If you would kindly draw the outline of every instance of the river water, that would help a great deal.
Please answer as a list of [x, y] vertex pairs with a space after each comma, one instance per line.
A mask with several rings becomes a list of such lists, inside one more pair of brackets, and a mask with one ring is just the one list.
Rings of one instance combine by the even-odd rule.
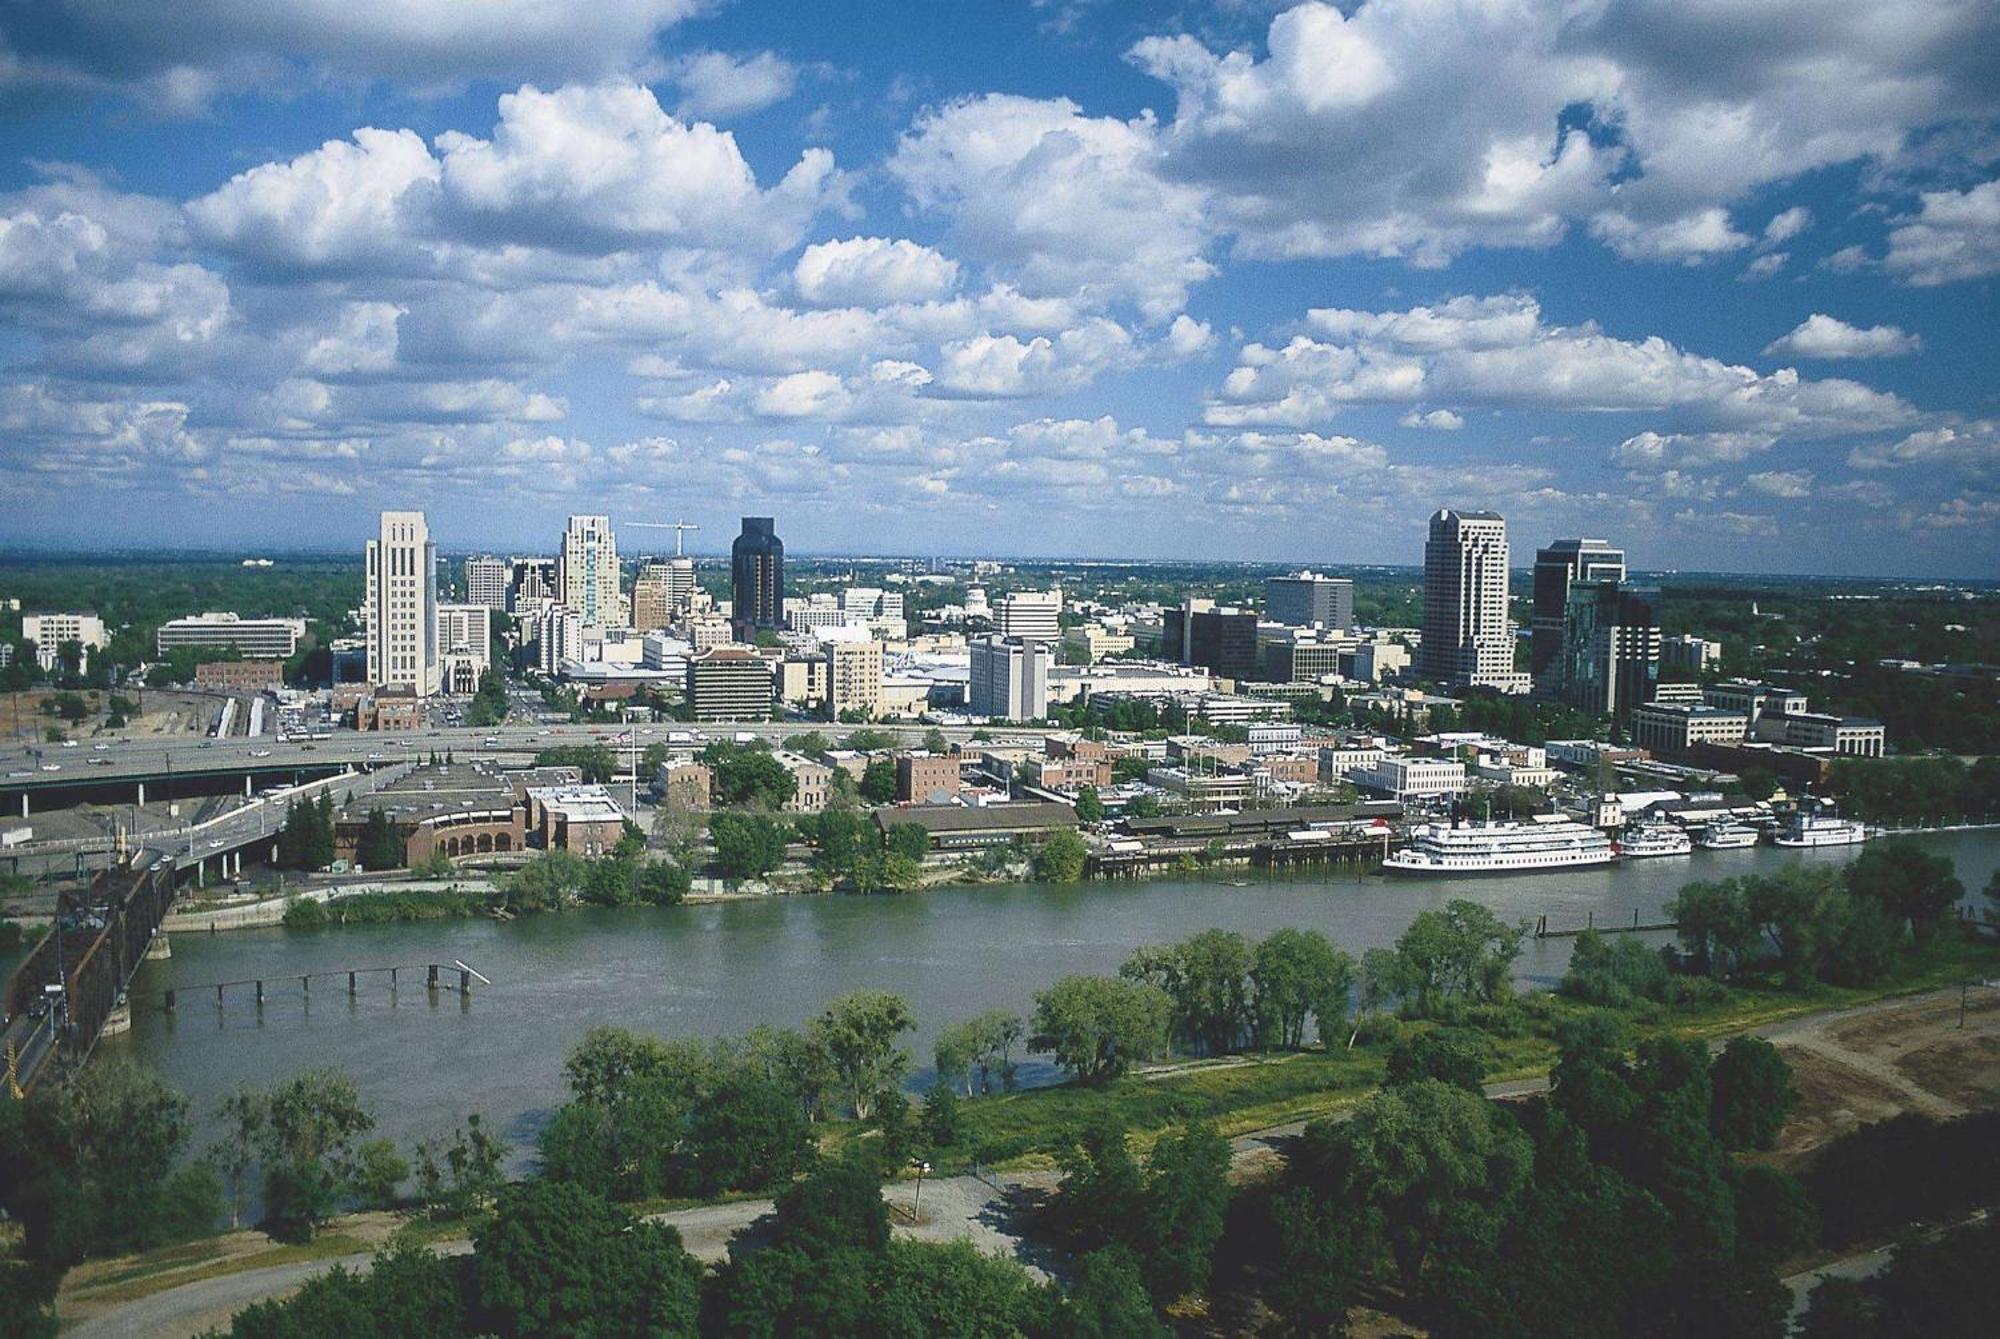
[[[351, 1073], [379, 1118], [380, 1132], [401, 1142], [444, 1130], [474, 1110], [525, 1150], [564, 1092], [562, 1059], [590, 1026], [615, 1024], [668, 1036], [716, 1037], [764, 1024], [798, 1028], [841, 993], [869, 987], [904, 995], [920, 1021], [910, 1051], [926, 1067], [936, 1029], [991, 1007], [1030, 1012], [1033, 993], [1066, 973], [1113, 972], [1133, 948], [1220, 926], [1257, 937], [1284, 926], [1317, 927], [1352, 954], [1393, 943], [1417, 912], [1465, 896], [1512, 922], [1547, 916], [1550, 928], [1654, 921], [1682, 883], [1775, 868], [1796, 860], [1844, 864], [1849, 850], [1800, 853], [1766, 847], [1556, 874], [1413, 881], [1353, 874], [1265, 876], [1250, 872], [1064, 887], [1021, 885], [947, 889], [900, 897], [787, 897], [659, 909], [595, 909], [498, 923], [483, 919], [300, 931], [278, 928], [173, 937], [171, 960], [145, 963], [134, 984], [134, 1028], [99, 1051], [138, 1057], [196, 1103], [205, 1143], [214, 1100], [239, 1083], [268, 1084], [310, 1065], [335, 1065]], [[404, 971], [394, 992], [383, 977], [364, 977], [351, 1001], [342, 980], [317, 980], [307, 999], [296, 980], [304, 972], [451, 962], [460, 958], [493, 979], [469, 996], [424, 990], [422, 971]], [[2000, 831], [1929, 834], [1923, 844], [1952, 858], [1973, 899], [2000, 862]], [[1524, 985], [1552, 986], [1565, 970], [1571, 939], [1528, 940], [1516, 967]], [[231, 987], [220, 1009], [206, 984], [263, 977], [269, 985], [261, 1011], [248, 987]], [[158, 991], [179, 990], [177, 1013], [159, 1010]], [[1025, 1080], [1047, 1081], [1047, 1065], [1026, 1065]]]

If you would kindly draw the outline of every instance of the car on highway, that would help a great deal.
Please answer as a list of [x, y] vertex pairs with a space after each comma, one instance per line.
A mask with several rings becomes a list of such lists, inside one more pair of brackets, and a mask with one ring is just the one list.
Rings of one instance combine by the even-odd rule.
[[213, 747], [213, 741], [204, 740], [197, 746], [202, 749], [208, 749]]
[[100, 742], [93, 745], [94, 751], [108, 751], [109, 745], [103, 742]]
[[78, 742], [74, 740], [63, 740], [61, 746], [65, 748], [74, 748], [78, 747]]
[[46, 763], [41, 765], [42, 772], [57, 772], [61, 770], [60, 765], [53, 763]]
[[112, 760], [101, 758], [95, 758], [87, 760], [88, 765], [108, 767], [114, 765]]
[[251, 750], [250, 755], [253, 758], [267, 758], [272, 756], [272, 751], [268, 749], [260, 749], [256, 750]]
[[34, 774], [28, 770], [13, 770], [8, 773], [9, 779], [16, 779], [30, 777]]

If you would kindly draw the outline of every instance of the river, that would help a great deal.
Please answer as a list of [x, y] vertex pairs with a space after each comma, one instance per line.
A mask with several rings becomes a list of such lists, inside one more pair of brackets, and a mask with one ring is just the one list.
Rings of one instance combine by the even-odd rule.
[[[936, 1029], [991, 1007], [1030, 1012], [1033, 993], [1066, 973], [1113, 972], [1133, 948], [1220, 926], [1257, 937], [1284, 926], [1317, 927], [1352, 954], [1393, 943], [1417, 912], [1465, 896], [1511, 921], [1547, 916], [1551, 928], [1657, 919], [1682, 883], [1775, 868], [1798, 859], [1844, 864], [1853, 850], [1800, 853], [1766, 847], [1555, 874], [1445, 880], [1390, 880], [1377, 875], [1263, 876], [1250, 871], [1065, 887], [1017, 885], [944, 889], [900, 897], [786, 897], [656, 909], [588, 910], [499, 922], [482, 919], [299, 931], [280, 928], [173, 937], [171, 958], [141, 967], [133, 1029], [104, 1043], [99, 1054], [136, 1056], [195, 1102], [205, 1143], [214, 1100], [239, 1083], [268, 1084], [310, 1065], [336, 1065], [353, 1075], [387, 1135], [402, 1143], [446, 1128], [474, 1110], [514, 1141], [523, 1159], [547, 1113], [565, 1097], [562, 1058], [589, 1027], [609, 1023], [670, 1036], [720, 1036], [763, 1024], [798, 1028], [838, 995], [864, 987], [896, 991], [909, 1001], [920, 1023], [910, 1051], [926, 1067]], [[460, 958], [493, 979], [469, 996], [424, 990], [422, 973], [403, 972], [399, 990], [365, 975], [352, 1001], [342, 981], [317, 980], [309, 1000], [297, 987], [300, 972], [449, 962]], [[2000, 862], [2000, 831], [1929, 834], [1923, 844], [1953, 858], [1972, 899]], [[1516, 968], [1523, 985], [1550, 987], [1561, 977], [1573, 940], [1528, 940]], [[204, 984], [261, 977], [271, 984], [261, 1012], [249, 988], [231, 988], [220, 1010]], [[180, 991], [176, 1014], [158, 1009], [159, 991]], [[1027, 1081], [1048, 1081], [1048, 1065], [1025, 1066]]]

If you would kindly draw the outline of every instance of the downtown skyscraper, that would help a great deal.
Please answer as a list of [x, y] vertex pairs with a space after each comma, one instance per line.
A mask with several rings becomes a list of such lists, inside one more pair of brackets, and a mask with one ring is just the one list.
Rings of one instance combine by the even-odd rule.
[[560, 603], [577, 613], [586, 626], [619, 626], [625, 623], [620, 573], [615, 539], [609, 518], [601, 515], [571, 515], [568, 520], [559, 556], [558, 578]]
[[388, 511], [380, 514], [378, 537], [367, 542], [364, 602], [367, 678], [376, 687], [404, 688], [426, 698], [439, 691], [439, 664], [437, 642], [436, 549], [430, 538], [423, 511]]
[[1423, 678], [1456, 686], [1489, 686], [1505, 692], [1525, 692], [1528, 678], [1514, 670], [1514, 645], [1508, 618], [1509, 588], [1509, 551], [1505, 519], [1493, 512], [1445, 510], [1431, 516], [1425, 552], [1424, 600], [1418, 670]]

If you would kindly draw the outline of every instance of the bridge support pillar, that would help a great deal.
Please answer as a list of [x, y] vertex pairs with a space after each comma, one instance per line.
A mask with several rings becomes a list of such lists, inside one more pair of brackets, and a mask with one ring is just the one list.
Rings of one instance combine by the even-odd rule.
[[146, 789], [144, 781], [138, 781], [136, 788], [136, 802], [138, 806], [143, 807], [146, 803]]
[[259, 1009], [263, 1007], [265, 995], [264, 984], [262, 980], [255, 981], [255, 991], [256, 1003]]
[[28, 792], [24, 790], [20, 798], [20, 817], [25, 818], [30, 817], [30, 810], [29, 806], [30, 802]]
[[252, 786], [252, 778], [247, 772], [244, 778], [244, 786], [243, 793], [245, 798], [249, 798], [253, 795]]
[[164, 992], [164, 1008], [166, 1013], [171, 1013], [175, 1012], [176, 1006], [176, 992], [170, 989]]
[[356, 972], [350, 970], [347, 975], [349, 993], [352, 998], [356, 993]]
[[427, 989], [434, 992], [439, 988], [439, 971], [437, 965], [433, 964], [428, 966], [427, 973]]
[[171, 949], [168, 936], [163, 930], [155, 933], [149, 942], [143, 956], [148, 960], [163, 960], [171, 958]]
[[196, 871], [196, 883], [198, 888], [205, 888], [205, 873], [206, 857], [198, 857]]

